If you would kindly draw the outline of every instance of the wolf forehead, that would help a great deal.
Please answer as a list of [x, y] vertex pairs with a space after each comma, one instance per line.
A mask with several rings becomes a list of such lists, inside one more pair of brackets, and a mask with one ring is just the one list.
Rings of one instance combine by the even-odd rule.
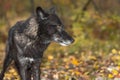
[[50, 14], [48, 17], [49, 23], [50, 23], [54, 25], [63, 25], [63, 24], [59, 18], [56, 14]]

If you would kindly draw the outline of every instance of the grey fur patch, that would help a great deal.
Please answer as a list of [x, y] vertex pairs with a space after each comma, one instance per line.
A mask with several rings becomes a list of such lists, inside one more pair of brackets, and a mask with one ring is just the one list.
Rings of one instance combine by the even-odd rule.
[[27, 29], [24, 30], [24, 32], [26, 35], [30, 35], [31, 37], [35, 38], [35, 36], [37, 36], [38, 29], [38, 25], [35, 19], [36, 18], [31, 18], [28, 25], [26, 26], [28, 26]]

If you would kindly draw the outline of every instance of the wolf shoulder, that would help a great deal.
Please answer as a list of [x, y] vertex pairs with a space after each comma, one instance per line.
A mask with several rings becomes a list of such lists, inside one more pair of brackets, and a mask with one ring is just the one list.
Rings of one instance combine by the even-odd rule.
[[12, 32], [14, 33], [14, 36], [16, 34], [28, 36], [28, 37], [33, 38], [37, 36], [38, 26], [36, 19], [33, 17], [28, 18], [27, 20], [23, 20], [16, 22], [16, 24], [12, 27], [11, 28], [9, 32], [9, 33]]

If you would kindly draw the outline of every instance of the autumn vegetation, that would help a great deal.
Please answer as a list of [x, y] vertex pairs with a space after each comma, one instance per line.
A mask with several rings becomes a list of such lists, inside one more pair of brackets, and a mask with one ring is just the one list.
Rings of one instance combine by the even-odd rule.
[[[120, 78], [120, 8], [119, 10], [120, 4], [120, 0], [67, 0], [16, 0], [0, 0], [0, 70], [1, 72], [4, 57], [5, 55], [5, 45], [7, 37], [8, 31], [17, 21], [22, 20], [27, 18], [34, 13], [34, 10], [36, 6], [41, 6], [47, 9], [52, 6], [56, 6], [56, 11], [59, 15], [65, 25], [65, 27], [69, 33], [70, 34], [74, 37], [75, 41], [73, 44], [67, 47], [60, 46], [60, 45], [53, 42], [45, 52], [42, 61], [41, 69], [42, 71], [42, 75], [41, 73], [42, 80], [119, 80]], [[14, 63], [14, 61], [8, 69], [5, 75], [5, 80], [20, 80], [20, 79], [17, 73], [13, 64]]]

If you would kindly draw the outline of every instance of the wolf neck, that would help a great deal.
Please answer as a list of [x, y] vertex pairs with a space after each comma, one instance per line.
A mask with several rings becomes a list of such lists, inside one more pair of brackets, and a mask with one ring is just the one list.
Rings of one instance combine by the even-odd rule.
[[30, 34], [30, 37], [33, 38], [34, 41], [36, 45], [36, 47], [44, 48], [42, 49], [40, 50], [43, 51], [47, 48], [51, 41], [46, 37], [45, 36], [44, 34], [40, 34], [39, 31], [40, 33], [40, 28], [39, 30], [40, 27], [38, 23], [37, 22], [35, 17], [31, 17], [29, 20], [29, 27], [27, 28], [29, 28], [27, 32], [26, 30], [26, 34]]
[[48, 37], [44, 37], [46, 36], [42, 33], [43, 31], [41, 25], [40, 27], [41, 24], [37, 22], [36, 17], [34, 16], [29, 19], [28, 20], [29, 25], [28, 23], [27, 28], [25, 32], [26, 35], [29, 35], [27, 36], [34, 40], [37, 40], [38, 39], [40, 43], [46, 43], [44, 44], [49, 43], [50, 43], [49, 39], [46, 38]]

